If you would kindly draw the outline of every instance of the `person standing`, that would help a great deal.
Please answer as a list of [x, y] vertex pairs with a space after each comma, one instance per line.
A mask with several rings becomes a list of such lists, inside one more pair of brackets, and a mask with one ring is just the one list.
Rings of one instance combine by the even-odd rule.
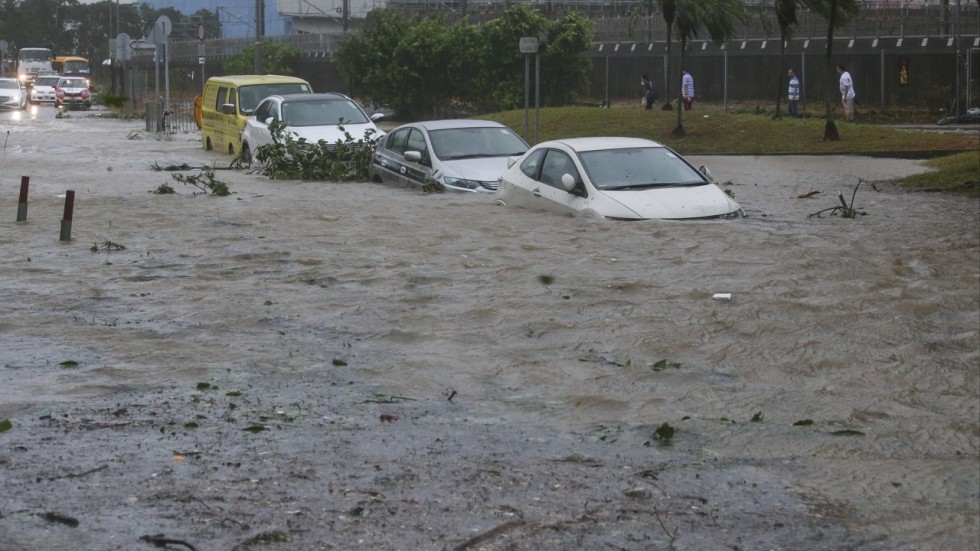
[[693, 77], [686, 68], [682, 70], [682, 74], [681, 93], [685, 110], [690, 111], [691, 109], [694, 97], [694, 81]]
[[799, 118], [798, 107], [798, 102], [800, 98], [800, 82], [793, 69], [791, 67], [788, 71], [789, 82], [787, 91], [788, 105], [788, 113], [790, 118]]
[[855, 117], [854, 104], [856, 95], [853, 84], [852, 77], [843, 64], [837, 64], [837, 71], [840, 76], [839, 86], [841, 94], [841, 99], [844, 109], [845, 118], [848, 123], [856, 123]]
[[657, 98], [657, 94], [652, 82], [649, 78], [647, 74], [644, 73], [641, 77], [641, 84], [646, 110], [651, 110], [653, 104]]

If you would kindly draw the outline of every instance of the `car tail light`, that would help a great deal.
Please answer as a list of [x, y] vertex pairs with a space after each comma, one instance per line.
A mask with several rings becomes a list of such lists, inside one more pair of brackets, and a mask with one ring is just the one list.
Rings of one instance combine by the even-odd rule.
[[90, 89], [86, 88], [82, 90], [81, 96], [83, 100], [88, 100], [90, 97]]
[[55, 93], [57, 98], [60, 99], [64, 99], [65, 95], [64, 91], [60, 88], [59, 87], [55, 87]]

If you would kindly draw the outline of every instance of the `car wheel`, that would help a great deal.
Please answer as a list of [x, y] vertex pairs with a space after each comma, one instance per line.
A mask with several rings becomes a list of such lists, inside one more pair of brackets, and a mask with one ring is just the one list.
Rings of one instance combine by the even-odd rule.
[[251, 163], [252, 157], [249, 146], [247, 142], [242, 144], [241, 149], [240, 156], [242, 161], [247, 163]]
[[208, 152], [213, 150], [213, 145], [210, 139], [211, 138], [206, 138], [205, 141], [205, 148]]

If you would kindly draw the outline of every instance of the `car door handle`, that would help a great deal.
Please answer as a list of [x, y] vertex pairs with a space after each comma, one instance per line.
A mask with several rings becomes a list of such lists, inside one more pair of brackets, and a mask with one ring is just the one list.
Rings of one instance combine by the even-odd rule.
[[532, 196], [533, 196], [537, 198], [541, 196], [540, 188], [536, 188], [532, 190]]

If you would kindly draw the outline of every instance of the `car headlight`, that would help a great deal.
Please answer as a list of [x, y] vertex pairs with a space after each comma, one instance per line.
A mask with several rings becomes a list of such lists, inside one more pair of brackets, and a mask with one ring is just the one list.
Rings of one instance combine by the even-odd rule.
[[443, 183], [448, 186], [475, 190], [482, 186], [479, 181], [446, 176], [443, 179]]

